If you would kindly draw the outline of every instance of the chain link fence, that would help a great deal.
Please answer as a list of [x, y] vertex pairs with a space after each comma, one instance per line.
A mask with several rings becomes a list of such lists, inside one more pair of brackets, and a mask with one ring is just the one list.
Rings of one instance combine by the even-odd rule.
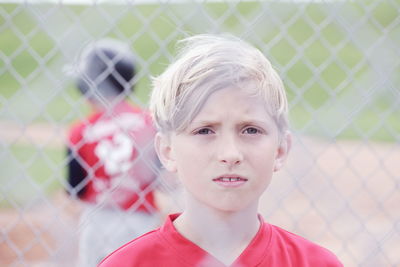
[[[198, 1], [129, 0], [123, 1], [25, 1], [15, 3], [1, 1], [0, 10], [0, 266], [74, 266], [77, 252], [77, 239], [80, 230], [77, 218], [81, 211], [80, 204], [65, 195], [67, 160], [65, 156], [66, 129], [74, 121], [87, 115], [88, 108], [65, 69], [88, 42], [105, 37], [114, 37], [128, 44], [137, 57], [136, 93], [129, 96], [130, 101], [140, 106], [146, 106], [150, 88], [150, 75], [158, 75], [173, 58], [176, 40], [192, 34], [228, 32], [243, 38], [256, 46], [265, 53], [282, 76], [287, 89], [290, 105], [290, 118], [295, 141], [286, 169], [277, 174], [262, 200], [260, 212], [271, 222], [323, 245], [336, 253], [346, 266], [400, 266], [400, 174], [400, 0], [274, 1], [230, 0]], [[158, 200], [166, 213], [178, 209], [174, 197], [159, 195]]]

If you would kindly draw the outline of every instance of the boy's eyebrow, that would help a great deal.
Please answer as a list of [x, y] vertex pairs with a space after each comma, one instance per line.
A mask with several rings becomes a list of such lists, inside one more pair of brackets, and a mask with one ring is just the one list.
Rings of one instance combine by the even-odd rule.
[[192, 124], [201, 125], [217, 125], [221, 124], [221, 122], [209, 120], [201, 120], [195, 121], [197, 120], [193, 120], [192, 123]]
[[[255, 119], [243, 119], [238, 123], [239, 125], [256, 124], [261, 124], [267, 126], [271, 125], [269, 124], [271, 123], [267, 120]], [[191, 124], [193, 125], [197, 125], [208, 126], [208, 125], [213, 126], [217, 126], [221, 124], [222, 124], [222, 122], [210, 120], [197, 120], [199, 121], [193, 120]]]
[[250, 125], [255, 124], [260, 125], [260, 124], [264, 126], [269, 126], [272, 124], [267, 120], [263, 120], [252, 119], [248, 120], [244, 120], [239, 124], [243, 125], [250, 124]]

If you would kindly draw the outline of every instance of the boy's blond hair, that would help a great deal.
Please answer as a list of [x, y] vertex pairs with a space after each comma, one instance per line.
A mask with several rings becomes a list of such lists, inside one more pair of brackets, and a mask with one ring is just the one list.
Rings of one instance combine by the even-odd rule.
[[288, 127], [287, 111], [288, 107], [284, 86], [279, 76], [264, 55], [257, 49], [237, 38], [218, 35], [198, 35], [179, 41], [183, 45], [176, 61], [169, 66], [159, 77], [153, 78], [153, 90], [150, 101], [150, 107], [158, 130], [162, 132], [181, 132], [186, 128], [199, 112], [210, 95], [217, 90], [227, 88], [236, 88], [248, 93], [253, 96], [262, 98], [270, 115], [275, 121], [281, 133], [285, 131]]

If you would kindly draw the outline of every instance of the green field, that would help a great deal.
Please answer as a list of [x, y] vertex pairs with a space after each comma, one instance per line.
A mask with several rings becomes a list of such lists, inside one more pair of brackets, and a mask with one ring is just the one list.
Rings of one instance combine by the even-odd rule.
[[[353, 34], [345, 27], [331, 17], [330, 9], [351, 13], [351, 20], [366, 20], [361, 29], [371, 34], [371, 38], [380, 38], [384, 31], [386, 41], [399, 45], [399, 26], [394, 23], [399, 14], [389, 2], [374, 6], [372, 10], [363, 9], [371, 4], [345, 3], [340, 5], [314, 4], [300, 5], [277, 3], [264, 6], [259, 3], [246, 2], [238, 4], [213, 3], [196, 6], [188, 5], [137, 5], [129, 8], [118, 6], [103, 6], [99, 8], [76, 6], [66, 6], [60, 7], [44, 5], [24, 6], [5, 4], [0, 5], [3, 14], [0, 18], [0, 48], [2, 58], [7, 58], [8, 62], [1, 60], [0, 119], [20, 120], [24, 122], [44, 121], [67, 124], [86, 112], [81, 100], [76, 108], [79, 96], [74, 89], [70, 79], [59, 74], [62, 66], [54, 66], [55, 62], [71, 63], [71, 59], [65, 57], [61, 51], [64, 47], [46, 27], [46, 21], [51, 22], [53, 16], [59, 16], [58, 34], [68, 28], [68, 23], [76, 23], [88, 33], [84, 40], [106, 35], [130, 41], [133, 51], [142, 58], [138, 63], [140, 69], [136, 92], [140, 103], [147, 103], [150, 85], [148, 75], [156, 75], [162, 71], [173, 53], [175, 41], [187, 34], [209, 32], [215, 23], [219, 24], [217, 31], [228, 32], [244, 37], [264, 51], [284, 78], [292, 108], [291, 119], [294, 128], [305, 133], [338, 138], [356, 138], [360, 136], [360, 131], [372, 140], [397, 141], [393, 133], [400, 132], [399, 88], [398, 63], [389, 75], [389, 81], [376, 91], [370, 84], [375, 81], [364, 77], [377, 76], [374, 68], [357, 41], [351, 39]], [[48, 77], [40, 71], [42, 66], [52, 70]], [[107, 19], [106, 28], [92, 28], [98, 23], [102, 26]], [[376, 125], [381, 125], [383, 129], [376, 130]], [[52, 74], [57, 81], [50, 80]], [[367, 10], [370, 16], [365, 19]]]
[[[63, 66], [72, 62], [70, 46], [79, 46], [90, 39], [107, 36], [121, 39], [130, 43], [134, 52], [140, 57], [137, 62], [139, 69], [135, 96], [130, 99], [140, 104], [147, 103], [150, 86], [149, 75], [157, 75], [164, 69], [174, 54], [176, 40], [189, 34], [211, 32], [228, 32], [242, 37], [256, 45], [267, 55], [284, 79], [291, 107], [290, 118], [294, 131], [310, 135], [339, 139], [367, 139], [373, 141], [399, 142], [400, 134], [400, 69], [397, 52], [400, 42], [399, 10], [394, 7], [393, 2], [400, 6], [400, 0], [373, 5], [374, 1], [350, 1], [337, 4], [306, 4], [270, 3], [266, 5], [257, 2], [159, 5], [111, 6], [99, 5], [95, 7], [48, 5], [22, 5], [0, 4], [0, 121], [9, 120], [24, 124], [39, 122], [67, 125], [88, 112], [85, 102], [76, 91], [71, 80], [62, 73]], [[35, 187], [32, 182], [44, 185], [45, 191], [50, 191], [59, 186], [59, 177], [64, 175], [62, 167], [63, 150], [42, 148], [12, 144], [2, 146], [0, 168], [11, 172], [2, 172], [0, 179], [3, 191], [10, 177], [20, 177], [20, 183]], [[14, 194], [24, 196], [26, 191]], [[351, 28], [359, 22], [359, 27]], [[340, 13], [340, 19], [334, 16]]]
[[28, 202], [32, 205], [36, 201], [40, 202], [49, 193], [62, 187], [65, 179], [64, 160], [64, 151], [60, 149], [48, 148], [39, 148], [28, 145], [13, 145], [8, 147], [1, 147], [0, 160], [0, 166], [2, 170], [0, 177], [0, 208], [5, 207], [15, 207], [23, 203]]

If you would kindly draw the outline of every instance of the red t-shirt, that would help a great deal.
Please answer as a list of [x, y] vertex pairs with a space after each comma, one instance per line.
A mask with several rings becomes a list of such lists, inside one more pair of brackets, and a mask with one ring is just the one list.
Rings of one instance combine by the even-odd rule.
[[[177, 232], [173, 225], [173, 220], [177, 218], [180, 214], [175, 214], [169, 216], [163, 226], [156, 230], [150, 232], [128, 243], [111, 254], [103, 260], [99, 267], [148, 267], [152, 266], [163, 267], [189, 266], [192, 267], [223, 267], [225, 265]], [[301, 237], [286, 231], [276, 226], [268, 224], [261, 219], [261, 226], [258, 232], [246, 249], [240, 255], [231, 266], [238, 267], [264, 266], [267, 267], [284, 267], [288, 266], [297, 267], [342, 267], [342, 265], [333, 253], [328, 250], [313, 243]]]
[[127, 102], [121, 102], [111, 110], [96, 113], [84, 120], [72, 126], [69, 132], [69, 147], [86, 173], [85, 182], [85, 192], [79, 197], [84, 201], [91, 203], [100, 203], [106, 207], [128, 209], [132, 207], [136, 210], [151, 212], [155, 210], [155, 202], [153, 192], [153, 182], [155, 178], [156, 155], [154, 151], [153, 142], [155, 131], [149, 114], [139, 108], [134, 107]]

